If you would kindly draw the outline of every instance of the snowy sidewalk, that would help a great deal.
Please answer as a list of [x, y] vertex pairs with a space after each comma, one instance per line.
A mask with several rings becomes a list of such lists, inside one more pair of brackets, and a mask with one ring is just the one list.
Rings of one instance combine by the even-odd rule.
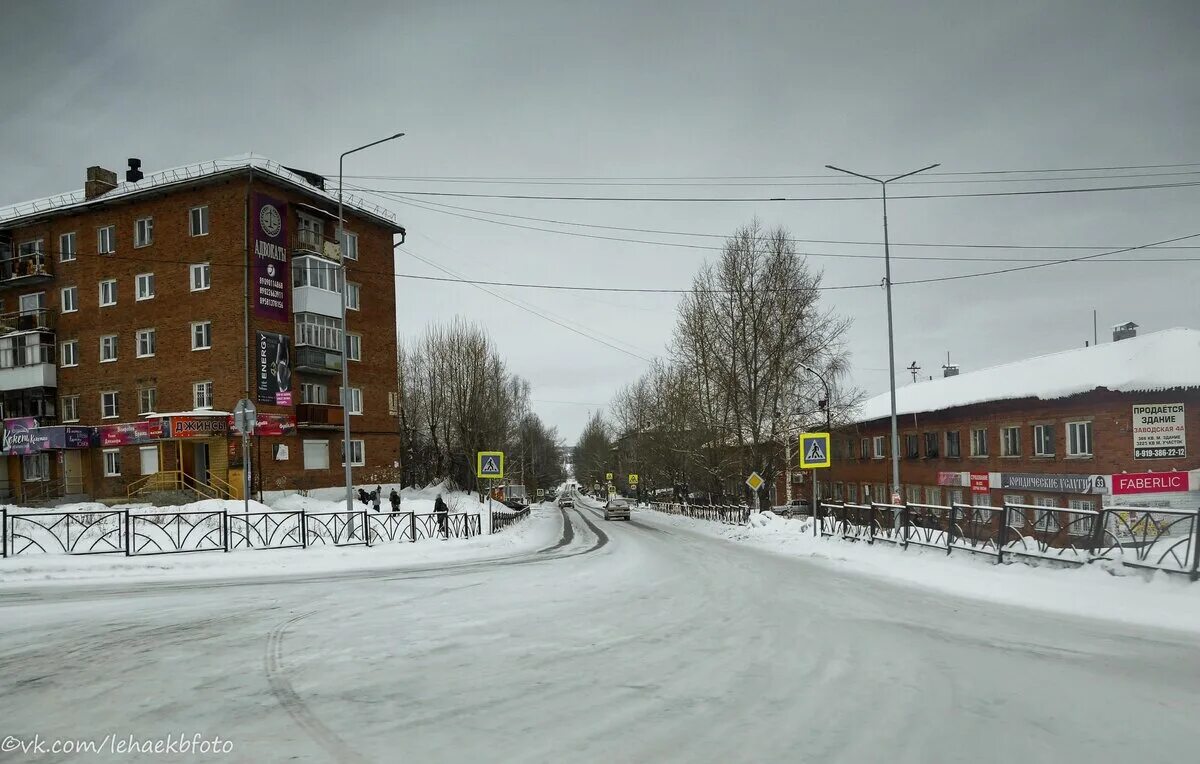
[[882, 544], [873, 545], [836, 538], [814, 538], [808, 519], [784, 519], [769, 513], [754, 516], [750, 526], [732, 526], [641, 509], [633, 516], [640, 522], [667, 528], [680, 528], [774, 554], [802, 558], [827, 567], [948, 594], [1059, 613], [1196, 632], [1200, 632], [1200, 584], [1192, 584], [1184, 577], [1163, 573], [1114, 575], [1103, 562], [1074, 568], [1019, 563], [1002, 565], [974, 555], [948, 556], [943, 552], [912, 547], [905, 551]]

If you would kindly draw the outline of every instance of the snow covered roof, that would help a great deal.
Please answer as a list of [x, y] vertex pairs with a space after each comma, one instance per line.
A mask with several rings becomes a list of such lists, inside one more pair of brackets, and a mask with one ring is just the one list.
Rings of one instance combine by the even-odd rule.
[[[139, 182], [121, 182], [113, 189], [94, 199], [86, 199], [82, 189], [75, 191], [0, 208], [0, 224], [10, 225], [26, 218], [33, 218], [95, 203], [105, 203], [112, 200], [221, 174], [238, 172], [249, 168], [274, 177], [307, 193], [337, 203], [337, 194], [315, 187], [302, 175], [262, 156], [250, 153], [201, 163], [191, 164], [147, 174]], [[392, 226], [396, 226], [396, 217], [392, 211], [351, 194], [344, 194], [343, 201], [344, 206], [379, 219]]]
[[[1039, 356], [950, 377], [898, 387], [896, 391], [897, 415], [935, 411], [992, 401], [1034, 398], [1049, 400], [1067, 397], [1100, 388], [1122, 392], [1142, 392], [1200, 387], [1200, 331], [1186, 328], [1174, 328], [1115, 342]], [[889, 393], [883, 393], [864, 402], [856, 419], [862, 423], [890, 416]]]

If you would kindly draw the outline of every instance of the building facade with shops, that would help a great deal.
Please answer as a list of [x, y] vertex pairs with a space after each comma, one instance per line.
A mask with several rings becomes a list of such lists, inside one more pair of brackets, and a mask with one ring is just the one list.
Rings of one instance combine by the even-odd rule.
[[[0, 416], [4, 426], [0, 491], [15, 501], [76, 497], [106, 498], [173, 483], [205, 495], [238, 495], [246, 468], [258, 490], [330, 487], [342, 483], [342, 402], [351, 410], [350, 458], [358, 481], [389, 482], [400, 468], [393, 237], [404, 233], [390, 212], [355, 198], [346, 199], [346, 240], [336, 241], [337, 202], [319, 175], [286, 168], [260, 157], [243, 157], [143, 175], [133, 159], [124, 182], [102, 167], [88, 168], [84, 190], [0, 209]], [[230, 413], [243, 397], [256, 402], [257, 430], [244, 453]], [[343, 395], [341, 364], [348, 364], [350, 383]], [[343, 289], [348, 305], [343, 325]]]
[[[954, 503], [993, 506], [1012, 504], [1061, 509], [1097, 509], [1114, 506], [1197, 510], [1200, 506], [1200, 362], [1200, 330], [1174, 329], [1034, 358], [969, 373], [957, 374], [897, 388], [897, 404], [902, 502], [947, 505]], [[834, 433], [833, 466], [820, 479], [822, 496], [852, 503], [891, 503], [890, 401], [887, 393], [865, 402], [858, 423]], [[1045, 513], [1049, 523], [1059, 514]]]

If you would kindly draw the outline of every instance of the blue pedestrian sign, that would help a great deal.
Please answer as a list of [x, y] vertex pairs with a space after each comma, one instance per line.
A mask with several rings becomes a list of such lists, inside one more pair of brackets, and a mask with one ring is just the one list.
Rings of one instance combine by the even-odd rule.
[[477, 453], [477, 478], [484, 478], [499, 479], [504, 477], [504, 453], [497, 451], [482, 451]]
[[831, 466], [830, 433], [805, 433], [800, 435], [799, 451], [800, 457], [800, 468], [805, 469], [827, 468]]

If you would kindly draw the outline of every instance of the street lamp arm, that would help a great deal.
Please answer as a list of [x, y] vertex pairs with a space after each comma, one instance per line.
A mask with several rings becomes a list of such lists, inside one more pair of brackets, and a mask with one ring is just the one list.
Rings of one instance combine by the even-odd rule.
[[826, 165], [825, 167], [832, 170], [861, 178], [882, 184], [888, 182], [880, 179], [831, 165]]
[[404, 137], [405, 133], [401, 132], [385, 138], [380, 139], [370, 143], [354, 148], [342, 153], [339, 158], [341, 160], [349, 155], [397, 138]]
[[879, 182], [887, 183], [921, 173], [940, 166], [940, 163], [935, 163], [923, 168], [905, 173]]

